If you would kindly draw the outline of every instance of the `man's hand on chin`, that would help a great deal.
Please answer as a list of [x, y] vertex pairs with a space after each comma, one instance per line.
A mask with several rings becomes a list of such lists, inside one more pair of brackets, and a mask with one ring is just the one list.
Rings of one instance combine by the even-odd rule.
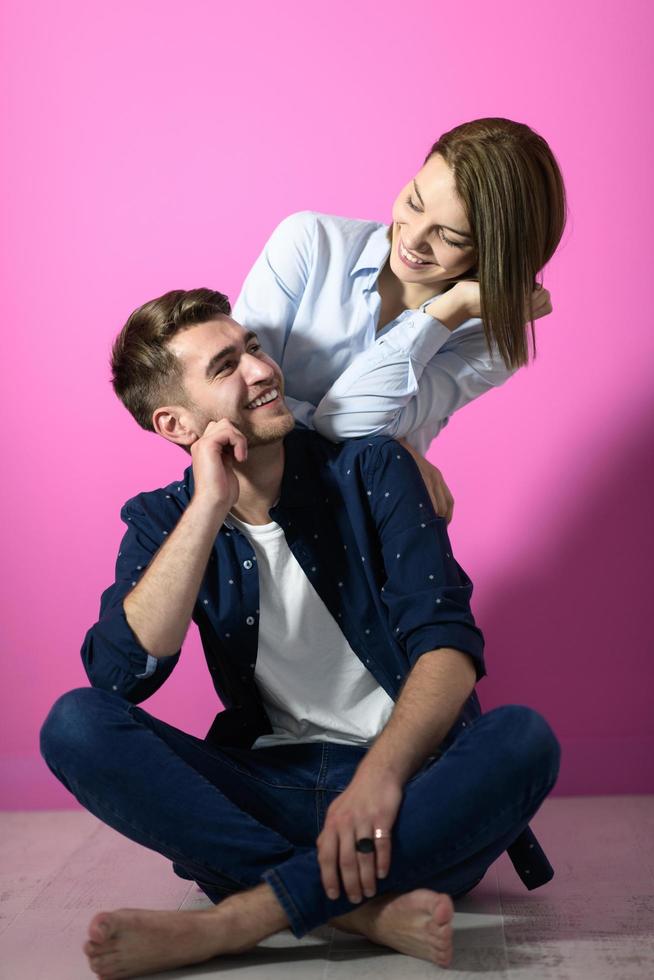
[[[376, 879], [385, 877], [389, 871], [391, 859], [391, 833], [403, 796], [403, 786], [399, 777], [387, 770], [366, 768], [364, 758], [348, 786], [328, 808], [323, 829], [317, 839], [318, 857], [323, 885], [329, 898], [334, 899], [340, 895], [340, 878], [350, 902], [360, 902], [363, 896], [372, 897], [376, 892]], [[367, 853], [355, 850], [356, 841], [366, 837], [374, 842], [373, 849]], [[375, 830], [381, 830], [384, 836], [376, 837]]]

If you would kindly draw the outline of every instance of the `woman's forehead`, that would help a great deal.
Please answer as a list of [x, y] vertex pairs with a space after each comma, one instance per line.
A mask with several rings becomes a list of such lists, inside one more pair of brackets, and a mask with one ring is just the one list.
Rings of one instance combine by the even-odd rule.
[[435, 223], [455, 229], [465, 234], [471, 234], [463, 202], [457, 192], [453, 171], [440, 155], [434, 154], [422, 167], [415, 176], [412, 183], [420, 197], [425, 211], [434, 214]]

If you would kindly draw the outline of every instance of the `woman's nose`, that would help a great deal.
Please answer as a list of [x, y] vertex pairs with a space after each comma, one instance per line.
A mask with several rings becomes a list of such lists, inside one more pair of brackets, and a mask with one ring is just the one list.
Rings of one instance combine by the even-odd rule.
[[429, 244], [427, 238], [426, 230], [419, 226], [412, 225], [411, 228], [405, 225], [402, 234], [402, 240], [406, 248], [417, 253], [426, 253], [429, 249]]

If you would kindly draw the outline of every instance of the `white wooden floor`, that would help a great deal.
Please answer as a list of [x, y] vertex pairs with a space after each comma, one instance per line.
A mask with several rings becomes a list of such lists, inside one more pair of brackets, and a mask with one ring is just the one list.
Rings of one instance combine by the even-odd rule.
[[[504, 855], [491, 869], [482, 883], [457, 906], [455, 921], [456, 954], [449, 972], [459, 980], [536, 980], [650, 980], [654, 976], [654, 796], [548, 799], [532, 824], [558, 873], [551, 883], [529, 894]], [[0, 813], [0, 980], [91, 980], [81, 948], [89, 921], [95, 911], [128, 906], [165, 909], [205, 907], [209, 903], [196, 886], [175, 877], [167, 860], [124, 839], [83, 811]], [[223, 977], [227, 971], [243, 980], [349, 980], [410, 978], [416, 980], [431, 979], [440, 968], [397, 954], [326, 926], [299, 941], [289, 931], [270, 938], [251, 953], [157, 976], [171, 980]]]

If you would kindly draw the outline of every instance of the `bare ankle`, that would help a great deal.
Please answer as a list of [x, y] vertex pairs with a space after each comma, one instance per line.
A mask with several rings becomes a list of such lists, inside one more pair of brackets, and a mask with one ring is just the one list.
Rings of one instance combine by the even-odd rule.
[[365, 902], [357, 908], [343, 915], [329, 920], [330, 925], [343, 931], [364, 935], [368, 935], [376, 915], [397, 895], [393, 893], [375, 897]]

